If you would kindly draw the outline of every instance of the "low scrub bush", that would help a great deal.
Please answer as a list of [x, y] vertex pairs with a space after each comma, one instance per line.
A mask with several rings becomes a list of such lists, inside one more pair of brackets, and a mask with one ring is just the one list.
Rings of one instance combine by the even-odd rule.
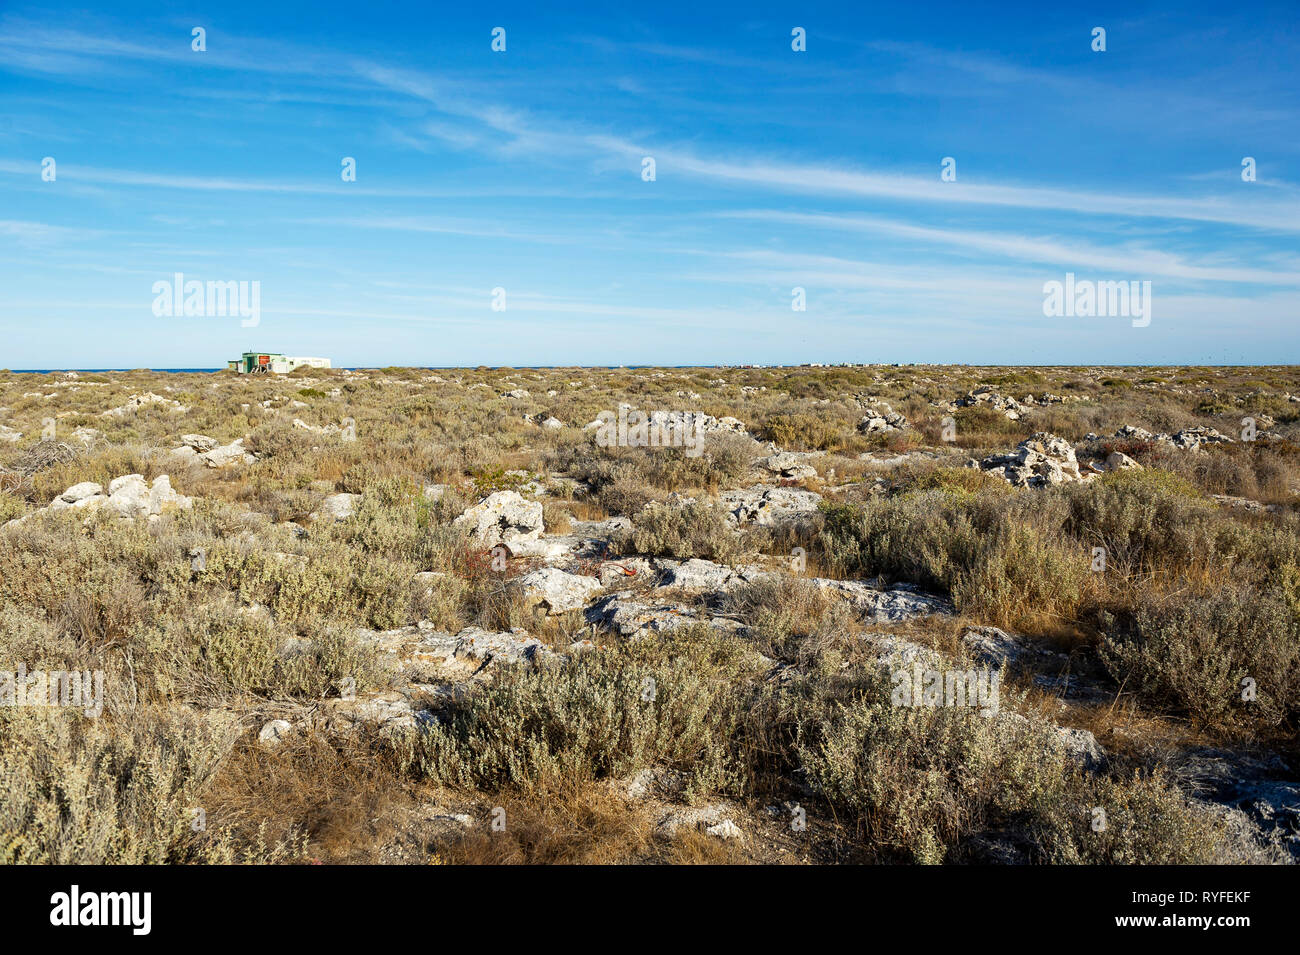
[[738, 558], [743, 550], [740, 538], [729, 522], [723, 508], [697, 501], [680, 506], [652, 503], [633, 518], [632, 546], [640, 553], [684, 559], [703, 558], [725, 563]]

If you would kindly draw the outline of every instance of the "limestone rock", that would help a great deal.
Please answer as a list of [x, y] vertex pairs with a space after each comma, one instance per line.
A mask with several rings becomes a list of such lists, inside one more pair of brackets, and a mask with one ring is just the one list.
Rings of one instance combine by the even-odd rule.
[[493, 633], [478, 627], [467, 627], [456, 635], [455, 656], [477, 661], [489, 660], [510, 663], [533, 661], [553, 653], [545, 644], [521, 630]]
[[584, 607], [592, 595], [603, 587], [600, 580], [594, 577], [568, 573], [560, 569], [547, 567], [527, 574], [519, 579], [519, 584], [523, 587], [525, 599], [528, 603], [542, 605], [549, 614], [558, 614]]
[[243, 439], [238, 439], [225, 446], [216, 446], [198, 455], [199, 459], [205, 463], [207, 467], [220, 469], [242, 464], [252, 463], [256, 460], [255, 456], [244, 449]]
[[614, 561], [608, 561], [602, 564], [599, 570], [599, 579], [602, 586], [607, 587], [618, 585], [625, 585], [637, 579], [646, 579], [654, 569], [651, 562], [645, 558], [635, 557]]
[[657, 562], [664, 576], [661, 586], [679, 588], [692, 591], [723, 592], [766, 575], [757, 568], [743, 568], [738, 570], [710, 561], [696, 558], [683, 561], [661, 560]]
[[812, 454], [782, 451], [761, 459], [755, 462], [757, 466], [783, 478], [794, 480], [800, 480], [817, 477], [817, 470], [809, 463], [809, 459], [816, 456]]
[[859, 399], [859, 404], [865, 407], [866, 412], [857, 425], [857, 430], [862, 434], [884, 433], [902, 430], [908, 427], [907, 419], [901, 414], [892, 410], [888, 404], [878, 399], [868, 399]]
[[517, 544], [539, 540], [543, 530], [543, 507], [540, 502], [527, 501], [516, 491], [497, 491], [467, 510], [454, 520], [453, 524], [470, 528], [478, 542], [486, 546], [504, 544], [514, 550]]
[[52, 509], [60, 509], [60, 506], [67, 506], [104, 493], [101, 485], [93, 482], [82, 482], [69, 488], [55, 499], [50, 505]]
[[953, 412], [962, 407], [989, 407], [1001, 413], [1010, 420], [1018, 420], [1027, 413], [1027, 409], [1012, 397], [1000, 395], [992, 386], [984, 385], [949, 404], [946, 409]]
[[739, 622], [725, 618], [712, 617], [684, 604], [668, 601], [639, 597], [631, 591], [622, 591], [602, 598], [586, 611], [586, 619], [590, 622], [608, 626], [625, 637], [636, 638], [702, 623], [717, 630], [733, 633], [741, 628]]
[[801, 489], [758, 486], [747, 489], [724, 491], [718, 496], [729, 511], [729, 519], [740, 525], [753, 523], [762, 526], [776, 526], [808, 520], [815, 514], [822, 498], [818, 493]]
[[823, 590], [845, 598], [857, 614], [870, 621], [879, 623], [896, 622], [933, 614], [950, 614], [953, 608], [949, 602], [937, 596], [925, 594], [914, 588], [901, 584], [889, 589], [882, 589], [871, 582], [861, 581], [846, 581], [823, 578], [811, 578], [812, 583]]
[[199, 434], [190, 433], [181, 435], [182, 445], [190, 448], [199, 453], [207, 452], [218, 446], [218, 441], [213, 438]]
[[295, 417], [292, 421], [292, 427], [299, 429], [322, 435], [331, 435], [341, 433], [341, 429], [336, 425], [331, 424], [323, 426], [311, 425]]
[[744, 841], [744, 835], [741, 829], [730, 819], [725, 819], [714, 825], [706, 826], [704, 831], [709, 835], [726, 841]]
[[259, 732], [258, 739], [260, 743], [269, 746], [273, 746], [279, 742], [281, 738], [291, 732], [293, 726], [289, 721], [282, 719], [276, 719], [265, 723]]
[[675, 839], [685, 832], [718, 830], [710, 833], [721, 838], [734, 838], [741, 833], [730, 818], [731, 812], [730, 808], [722, 803], [695, 808], [675, 808], [666, 813], [657, 824], [655, 831], [657, 837], [667, 840]]
[[1010, 454], [994, 455], [979, 462], [982, 469], [998, 475], [1016, 487], [1043, 487], [1086, 479], [1080, 472], [1074, 449], [1066, 440], [1046, 432], [1038, 432], [1019, 444], [1016, 451]]
[[1067, 757], [1089, 771], [1099, 771], [1106, 763], [1106, 754], [1091, 731], [1064, 727], [1058, 727], [1057, 731]]
[[154, 519], [166, 511], [191, 508], [193, 499], [174, 492], [167, 475], [159, 475], [151, 486], [140, 474], [130, 474], [115, 479], [110, 483], [106, 494], [101, 486], [93, 482], [82, 482], [69, 488], [53, 500], [46, 510], [55, 511], [70, 509], [97, 510], [101, 508], [124, 519], [146, 518]]
[[189, 410], [179, 402], [150, 392], [142, 394], [132, 394], [123, 405], [108, 410], [102, 413], [100, 417], [121, 417], [127, 414], [152, 405], [159, 406], [169, 411], [183, 412]]
[[1181, 430], [1168, 439], [1174, 446], [1185, 450], [1198, 451], [1202, 450], [1202, 446], [1206, 444], [1231, 443], [1231, 439], [1223, 435], [1213, 428], [1205, 427], [1194, 427]]
[[362, 495], [351, 493], [338, 493], [327, 497], [322, 501], [317, 511], [311, 514], [311, 520], [332, 520], [336, 522], [344, 521], [351, 517], [355, 511], [356, 505]]

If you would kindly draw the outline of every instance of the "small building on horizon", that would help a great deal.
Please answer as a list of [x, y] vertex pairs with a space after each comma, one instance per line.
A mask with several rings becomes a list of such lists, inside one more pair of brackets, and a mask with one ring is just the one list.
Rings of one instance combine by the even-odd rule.
[[242, 374], [255, 373], [269, 373], [286, 374], [300, 367], [306, 366], [312, 368], [331, 369], [331, 362], [329, 358], [309, 357], [289, 357], [282, 354], [255, 352], [244, 352], [240, 359], [228, 361], [228, 369]]

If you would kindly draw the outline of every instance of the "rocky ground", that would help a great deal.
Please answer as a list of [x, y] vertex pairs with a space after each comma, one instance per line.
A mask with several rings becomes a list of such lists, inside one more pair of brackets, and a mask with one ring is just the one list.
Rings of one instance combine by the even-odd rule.
[[[757, 862], [1293, 862], [1300, 858], [1300, 506], [1300, 374], [1293, 369], [1006, 369], [876, 367], [826, 369], [317, 371], [287, 376], [0, 373], [0, 671], [103, 670], [105, 713], [93, 719], [61, 707], [0, 707], [0, 857], [16, 861]], [[943, 695], [954, 674], [996, 678], [1000, 692], [974, 706]], [[899, 699], [936, 673], [938, 696]]]

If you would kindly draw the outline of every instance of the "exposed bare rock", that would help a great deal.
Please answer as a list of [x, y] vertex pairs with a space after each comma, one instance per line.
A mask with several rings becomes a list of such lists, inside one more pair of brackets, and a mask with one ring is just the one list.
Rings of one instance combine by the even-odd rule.
[[947, 405], [947, 410], [951, 412], [963, 407], [989, 407], [1001, 413], [1010, 420], [1018, 420], [1027, 413], [1026, 407], [1012, 397], [1000, 395], [993, 386], [983, 385]]
[[385, 631], [357, 630], [354, 637], [358, 642], [388, 656], [399, 670], [414, 673], [430, 668], [448, 678], [464, 679], [487, 663], [511, 664], [536, 661], [555, 656], [548, 646], [520, 629], [496, 633], [477, 627], [468, 627], [453, 635], [436, 629], [427, 620], [416, 625]]
[[900, 621], [931, 614], [948, 614], [952, 612], [952, 605], [941, 597], [925, 594], [910, 586], [901, 584], [889, 589], [883, 589], [872, 582], [838, 580], [823, 578], [811, 578], [812, 583], [823, 590], [840, 596], [848, 600], [856, 613], [871, 621], [879, 623]]
[[741, 829], [730, 819], [725, 819], [714, 825], [704, 826], [705, 833], [716, 838], [729, 841], [744, 841], [744, 835]]
[[1219, 494], [1212, 494], [1212, 499], [1218, 504], [1222, 506], [1254, 513], [1270, 512], [1271, 513], [1279, 512], [1283, 509], [1277, 504], [1266, 504], [1238, 496]]
[[336, 729], [345, 732], [363, 725], [383, 731], [414, 730], [425, 714], [417, 713], [411, 702], [399, 693], [390, 691], [367, 699], [330, 701], [327, 719]]
[[279, 742], [281, 738], [289, 734], [292, 729], [292, 724], [286, 719], [275, 719], [264, 724], [259, 732], [258, 741], [267, 746], [273, 746]]
[[[732, 434], [743, 435], [747, 434], [744, 424], [738, 419], [728, 416], [718, 418], [699, 412], [656, 410], [646, 413], [648, 432], [657, 432], [661, 434], [685, 435], [697, 433], [701, 435], [718, 434]], [[605, 425], [599, 418], [584, 426], [583, 431], [595, 430]], [[620, 410], [634, 411], [631, 405], [622, 402]]]
[[933, 649], [891, 634], [874, 634], [865, 634], [863, 638], [873, 652], [876, 665], [890, 670], [905, 669], [918, 665], [927, 669], [942, 669], [945, 664], [945, 658]]
[[100, 484], [92, 482], [82, 482], [69, 488], [51, 502], [50, 508], [57, 510], [103, 494], [103, 489]]
[[549, 614], [558, 614], [584, 607], [593, 594], [602, 588], [601, 581], [594, 577], [568, 573], [560, 569], [547, 567], [527, 574], [519, 579], [527, 603], [543, 606]]
[[679, 796], [686, 790], [689, 779], [682, 771], [660, 768], [647, 768], [639, 771], [628, 778], [611, 782], [615, 789], [622, 792], [627, 798], [636, 801], [652, 798], [674, 798]]
[[890, 432], [902, 430], [908, 427], [907, 419], [900, 413], [896, 412], [886, 403], [877, 399], [869, 399], [865, 402], [860, 400], [859, 404], [864, 405], [866, 412], [856, 426], [858, 431], [865, 434]]
[[729, 509], [729, 519], [740, 525], [753, 523], [762, 526], [776, 526], [810, 519], [816, 512], [822, 496], [815, 492], [792, 488], [771, 487], [759, 485], [747, 489], [723, 491], [718, 498]]
[[991, 456], [980, 462], [979, 468], [998, 475], [1016, 487], [1043, 487], [1084, 480], [1085, 476], [1080, 473], [1074, 449], [1066, 440], [1045, 432], [1038, 432], [1019, 444], [1016, 451], [1009, 454]]
[[1153, 433], [1140, 427], [1125, 425], [1115, 433], [1115, 437], [1138, 441], [1169, 444], [1182, 450], [1195, 451], [1203, 451], [1203, 446], [1209, 444], [1232, 443], [1232, 439], [1223, 435], [1213, 428], [1201, 426], [1186, 428], [1172, 435], [1165, 433]]
[[515, 491], [499, 491], [492, 494], [457, 517], [453, 523], [470, 529], [479, 543], [488, 546], [503, 544], [515, 551], [524, 543], [537, 541], [541, 536], [543, 529], [543, 507], [541, 503], [528, 501]]
[[221, 446], [211, 437], [190, 434], [182, 437], [183, 442], [182, 446], [171, 451], [174, 456], [188, 462], [201, 463], [211, 468], [220, 469], [255, 462], [257, 457], [244, 449], [244, 439], [238, 439], [227, 445]]
[[123, 405], [108, 410], [102, 413], [100, 417], [120, 417], [145, 407], [153, 405], [160, 406], [169, 411], [184, 412], [189, 409], [179, 402], [150, 392], [142, 394], [132, 394]]
[[[115, 478], [110, 484], [106, 493], [100, 485], [92, 482], [82, 482], [69, 488], [53, 500], [46, 510], [57, 511], [68, 509], [95, 511], [102, 510], [126, 520], [145, 518], [156, 520], [162, 513], [192, 507], [192, 499], [173, 491], [168, 475], [160, 475], [150, 484], [138, 473]], [[27, 515], [11, 523], [26, 521], [31, 515]]]
[[768, 456], [755, 462], [756, 466], [783, 478], [793, 480], [801, 480], [817, 476], [817, 470], [809, 463], [810, 459], [819, 456], [814, 453], [782, 451]]
[[742, 584], [767, 576], [766, 572], [754, 567], [736, 569], [699, 558], [682, 561], [663, 559], [656, 563], [664, 577], [661, 582], [663, 586], [693, 591], [724, 592]]
[[545, 644], [519, 629], [508, 632], [491, 632], [478, 627], [467, 627], [456, 635], [455, 656], [481, 662], [487, 661], [509, 663], [518, 663], [535, 660], [554, 654]]
[[1009, 634], [994, 626], [967, 628], [961, 636], [962, 643], [974, 659], [981, 664], [996, 667], [1008, 667], [1029, 672], [1036, 685], [1063, 700], [1091, 704], [1113, 699], [1113, 690], [1108, 690], [1106, 678], [1096, 667], [1045, 647], [1032, 638]]
[[207, 467], [220, 469], [241, 464], [250, 464], [257, 460], [255, 456], [244, 449], [243, 439], [238, 439], [228, 445], [216, 447], [200, 455], [199, 458], [205, 463]]
[[317, 511], [313, 512], [310, 516], [313, 521], [330, 521], [341, 522], [346, 520], [352, 516], [362, 495], [351, 493], [338, 493], [327, 497], [321, 502]]
[[1036, 657], [1048, 652], [1021, 637], [1015, 637], [996, 627], [990, 626], [967, 628], [961, 636], [961, 641], [976, 661], [986, 665], [1000, 666], [1007, 664], [1016, 664], [1026, 657]]
[[218, 446], [219, 442], [215, 439], [201, 434], [190, 433], [182, 435], [181, 439], [183, 447], [188, 447], [199, 453], [207, 452]]
[[1067, 757], [1087, 771], [1097, 771], [1103, 768], [1107, 761], [1105, 752], [1091, 731], [1061, 726], [1056, 728]]
[[696, 808], [674, 808], [664, 815], [656, 826], [655, 833], [659, 838], [670, 841], [677, 838], [685, 832], [702, 831], [721, 839], [743, 839], [743, 834], [731, 817], [735, 812], [725, 804], [715, 804]]
[[306, 430], [313, 433], [323, 435], [332, 435], [341, 433], [341, 429], [337, 425], [331, 424], [320, 426], [309, 424], [295, 417], [292, 421], [292, 426], [297, 429]]
[[640, 597], [631, 591], [622, 591], [600, 599], [587, 611], [586, 618], [589, 622], [606, 625], [626, 637], [638, 637], [702, 623], [718, 630], [734, 632], [742, 628], [740, 623], [726, 618], [714, 617], [681, 603]]
[[1213, 428], [1207, 427], [1195, 427], [1184, 429], [1173, 435], [1169, 440], [1174, 446], [1185, 450], [1200, 451], [1205, 444], [1231, 443], [1231, 439], [1223, 435]]
[[1205, 748], [1192, 748], [1174, 759], [1171, 769], [1177, 779], [1205, 804], [1211, 806], [1231, 824], [1235, 824], [1248, 848], [1256, 850], [1253, 854], [1273, 857], [1254, 861], [1288, 861], [1300, 864], [1300, 782], [1286, 762], [1276, 755], [1253, 756], [1242, 752]]
[[632, 557], [623, 559], [607, 561], [600, 566], [599, 573], [599, 579], [602, 586], [607, 587], [619, 585], [625, 586], [639, 579], [646, 579], [652, 574], [654, 567], [648, 559], [641, 557]]

